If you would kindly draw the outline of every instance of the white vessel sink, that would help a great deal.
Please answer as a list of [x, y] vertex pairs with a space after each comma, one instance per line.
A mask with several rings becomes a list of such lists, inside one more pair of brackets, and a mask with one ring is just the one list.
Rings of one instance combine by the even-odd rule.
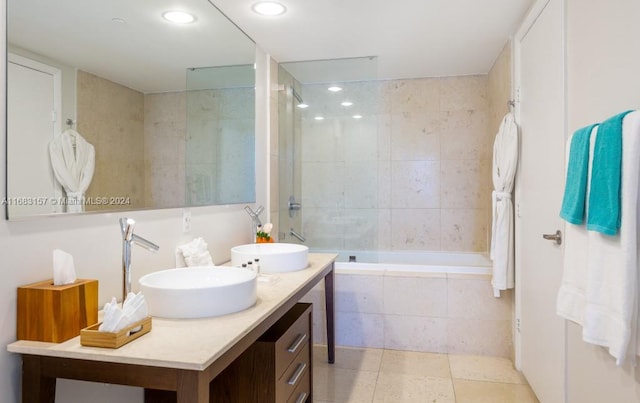
[[139, 279], [139, 283], [148, 305], [149, 315], [167, 318], [198, 318], [218, 316], [244, 310], [254, 305], [257, 299], [257, 288], [256, 273], [243, 268], [209, 266], [193, 267], [163, 270], [146, 275]]
[[301, 270], [307, 268], [308, 264], [308, 247], [304, 245], [284, 243], [260, 243], [258, 244], [248, 244], [236, 246], [231, 249], [231, 264], [235, 267], [239, 267], [243, 263], [252, 262], [257, 258], [259, 259], [260, 269], [261, 273], [270, 273], [289, 272]]

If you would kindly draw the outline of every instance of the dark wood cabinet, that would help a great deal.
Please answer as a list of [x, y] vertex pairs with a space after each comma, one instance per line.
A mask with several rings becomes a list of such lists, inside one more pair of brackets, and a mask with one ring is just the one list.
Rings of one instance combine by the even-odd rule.
[[312, 401], [312, 304], [297, 303], [280, 319], [218, 376], [210, 383], [210, 401], [217, 403], [303, 403]]

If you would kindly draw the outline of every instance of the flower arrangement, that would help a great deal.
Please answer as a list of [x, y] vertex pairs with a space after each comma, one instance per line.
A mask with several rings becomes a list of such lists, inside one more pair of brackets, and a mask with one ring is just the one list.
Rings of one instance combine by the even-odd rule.
[[267, 223], [263, 225], [265, 226], [259, 226], [257, 227], [256, 238], [256, 243], [273, 243], [274, 241], [272, 237], [270, 235], [271, 229], [272, 231], [273, 226], [271, 223]]

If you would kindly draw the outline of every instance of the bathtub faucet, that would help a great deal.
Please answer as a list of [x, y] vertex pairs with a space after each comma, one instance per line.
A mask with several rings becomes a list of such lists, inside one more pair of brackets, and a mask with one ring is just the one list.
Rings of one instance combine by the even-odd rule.
[[301, 234], [297, 232], [292, 228], [290, 230], [290, 235], [296, 237], [300, 242], [304, 243], [306, 240], [306, 238]]

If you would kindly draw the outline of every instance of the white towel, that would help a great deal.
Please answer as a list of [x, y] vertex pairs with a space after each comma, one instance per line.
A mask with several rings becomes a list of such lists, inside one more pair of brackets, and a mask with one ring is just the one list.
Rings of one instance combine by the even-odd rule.
[[[589, 243], [588, 232], [585, 225], [577, 225], [565, 223], [565, 233], [563, 237], [564, 248], [563, 269], [561, 285], [558, 293], [557, 304], [557, 314], [567, 319], [582, 325], [584, 319], [585, 299], [587, 284], [587, 275]], [[588, 172], [587, 187], [586, 192], [589, 192], [592, 158], [598, 127], [592, 129], [590, 140]], [[571, 144], [573, 134], [567, 139], [566, 148], [566, 161], [568, 165]], [[588, 210], [585, 205], [585, 212]], [[588, 201], [588, 196], [584, 202]]]
[[[618, 235], [610, 236], [591, 231], [587, 232], [585, 228], [567, 224], [565, 236], [565, 262], [562, 285], [559, 292], [557, 309], [558, 314], [583, 326], [583, 340], [608, 348], [610, 354], [616, 358], [616, 365], [622, 365], [629, 357], [635, 364], [637, 323], [638, 259], [638, 193], [640, 174], [640, 112], [636, 111], [626, 116], [623, 122], [623, 144], [621, 190], [621, 218], [622, 224]], [[592, 134], [592, 146], [595, 141], [597, 131]]]

